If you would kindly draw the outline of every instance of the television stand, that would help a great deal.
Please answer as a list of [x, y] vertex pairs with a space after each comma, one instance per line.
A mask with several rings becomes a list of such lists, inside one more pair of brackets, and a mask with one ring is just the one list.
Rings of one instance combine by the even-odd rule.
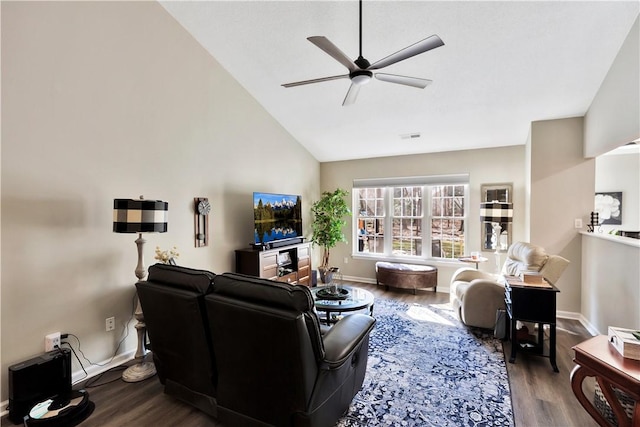
[[236, 272], [238, 273], [290, 283], [311, 286], [311, 262], [310, 258], [311, 254], [311, 243], [306, 243], [302, 242], [293, 244], [289, 241], [286, 241], [290, 244], [284, 246], [261, 250], [252, 248], [241, 249], [235, 250], [236, 266]]

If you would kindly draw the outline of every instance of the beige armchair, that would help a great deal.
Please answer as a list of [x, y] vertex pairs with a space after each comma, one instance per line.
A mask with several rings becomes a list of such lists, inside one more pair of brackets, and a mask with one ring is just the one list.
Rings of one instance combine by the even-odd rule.
[[[464, 324], [471, 326], [489, 329], [494, 329], [497, 309], [505, 309], [504, 296], [504, 286], [500, 279], [500, 275], [492, 274], [466, 267], [457, 270], [452, 277], [450, 287], [450, 302]], [[516, 242], [509, 247], [506, 260], [502, 268], [501, 275], [517, 275], [524, 271], [538, 271], [550, 284], [555, 284], [570, 262], [559, 255], [548, 255], [543, 248], [529, 243], [521, 242]]]

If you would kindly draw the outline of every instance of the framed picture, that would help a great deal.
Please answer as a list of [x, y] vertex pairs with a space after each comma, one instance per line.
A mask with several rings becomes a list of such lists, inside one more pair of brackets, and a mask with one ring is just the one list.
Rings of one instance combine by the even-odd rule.
[[594, 211], [598, 213], [599, 217], [599, 224], [605, 224], [620, 225], [622, 222], [622, 192], [597, 192], [595, 195], [595, 207]]

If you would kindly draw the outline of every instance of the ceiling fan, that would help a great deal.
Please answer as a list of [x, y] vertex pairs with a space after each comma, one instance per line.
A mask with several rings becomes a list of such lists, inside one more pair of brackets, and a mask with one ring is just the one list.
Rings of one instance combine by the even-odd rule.
[[342, 105], [344, 106], [354, 104], [361, 86], [369, 82], [373, 76], [379, 80], [423, 89], [433, 81], [425, 79], [384, 73], [373, 73], [372, 70], [378, 70], [401, 61], [444, 45], [443, 41], [437, 35], [433, 35], [388, 56], [372, 64], [362, 56], [362, 0], [359, 0], [359, 56], [354, 62], [324, 36], [312, 36], [307, 39], [342, 64], [349, 70], [348, 74], [320, 78], [283, 84], [285, 88], [346, 78], [351, 79], [351, 84]]

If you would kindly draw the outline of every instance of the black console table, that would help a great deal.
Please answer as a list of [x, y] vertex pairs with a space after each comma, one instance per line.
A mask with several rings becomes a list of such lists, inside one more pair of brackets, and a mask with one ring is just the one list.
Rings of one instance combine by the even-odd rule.
[[[556, 287], [546, 282], [542, 284], [526, 284], [516, 277], [508, 275], [505, 279], [505, 301], [510, 323], [511, 354], [509, 362], [514, 363], [516, 358], [517, 350], [543, 356], [547, 356], [544, 351], [544, 325], [549, 324], [549, 351], [548, 356], [554, 372], [559, 372], [556, 362], [556, 294], [560, 291]], [[515, 323], [519, 320], [538, 324], [537, 341], [526, 340], [519, 342]]]

